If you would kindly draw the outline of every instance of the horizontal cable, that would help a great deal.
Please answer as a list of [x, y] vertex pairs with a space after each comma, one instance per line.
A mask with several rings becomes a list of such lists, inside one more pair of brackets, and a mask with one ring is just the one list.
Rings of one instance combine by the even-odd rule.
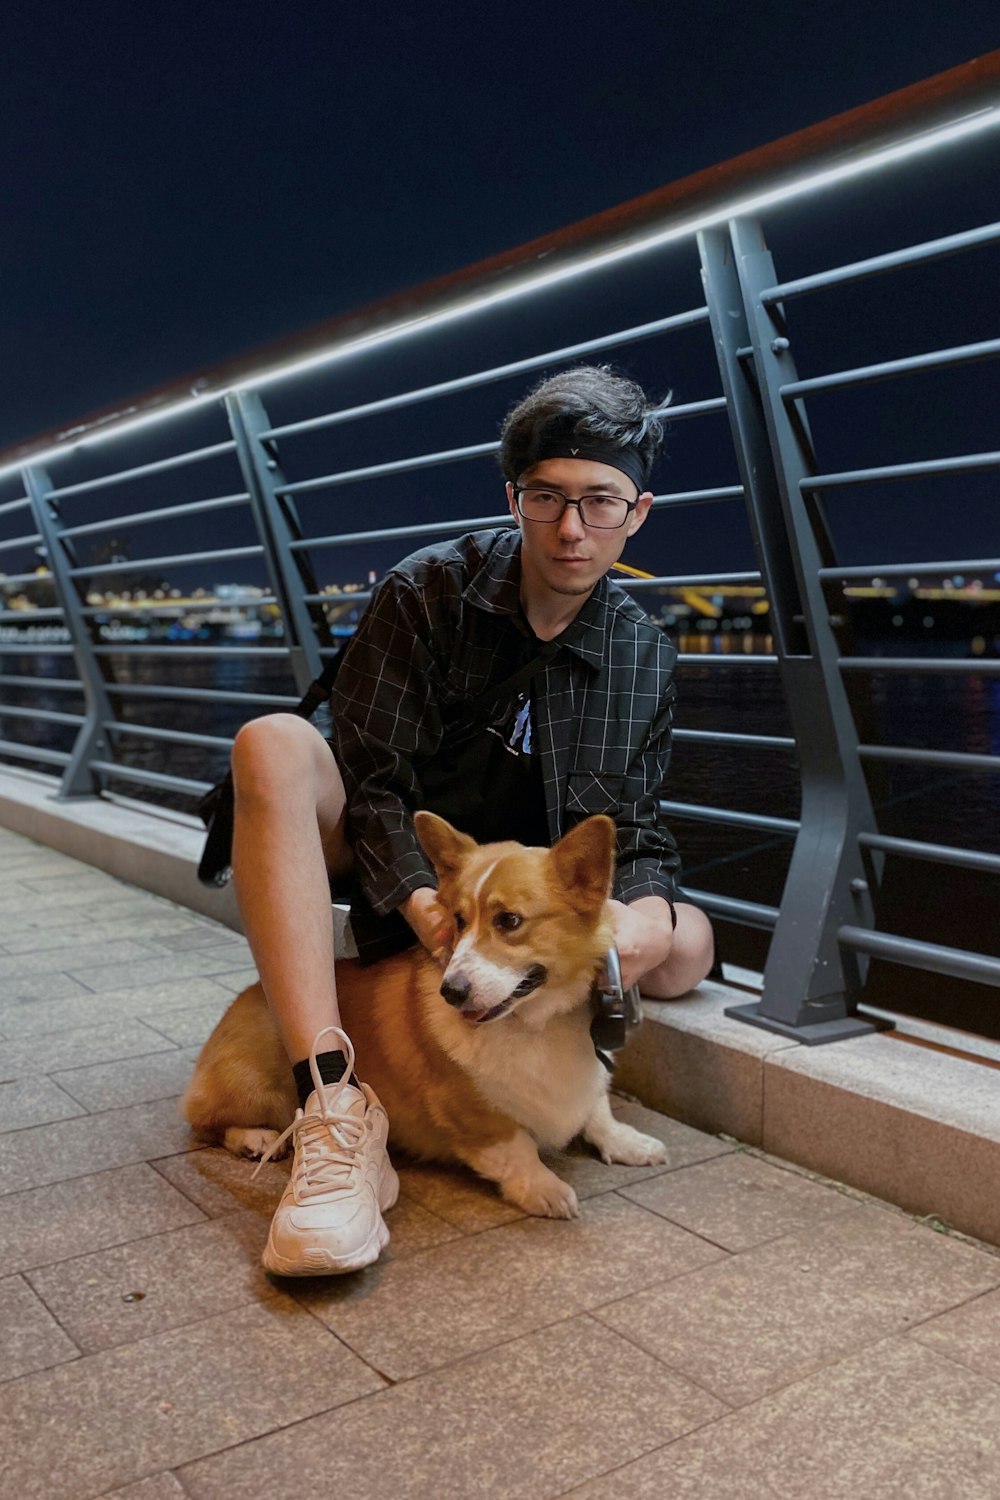
[[229, 495], [173, 505], [65, 528], [60, 531], [60, 537], [65, 538], [111, 530], [127, 525], [142, 524], [184, 514], [188, 515], [225, 509], [249, 502], [249, 495], [246, 491]]
[[707, 651], [703, 653], [693, 653], [679, 652], [676, 659], [678, 665], [686, 666], [705, 665], [719, 666], [726, 665], [730, 666], [737, 665], [744, 667], [777, 667], [780, 661], [776, 655], [748, 654], [737, 652], [726, 653], [713, 651]]
[[[34, 621], [49, 619], [61, 620], [64, 616], [61, 607], [30, 607], [24, 609], [0, 610], [0, 622], [28, 623]], [[0, 576], [0, 587], [4, 580]]]
[[744, 584], [760, 587], [762, 575], [757, 571], [687, 575], [660, 576], [649, 578], [634, 578], [626, 576], [615, 579], [622, 585], [630, 589], [647, 589], [659, 586], [679, 588], [689, 587], [708, 588], [715, 586], [730, 586]]
[[194, 732], [171, 730], [156, 727], [113, 720], [104, 722], [103, 727], [110, 732], [157, 740], [191, 744], [212, 748], [231, 750], [233, 742], [231, 738], [206, 735]]
[[884, 760], [902, 763], [914, 763], [968, 770], [1000, 773], [1000, 755], [975, 754], [966, 752], [952, 752], [905, 747], [862, 744], [858, 746], [859, 755], [866, 760]]
[[0, 540], [0, 551], [13, 550], [19, 547], [37, 544], [42, 540], [38, 533], [31, 533], [23, 536]]
[[837, 930], [838, 941], [847, 948], [908, 966], [1000, 987], [1000, 959], [963, 950], [924, 942], [847, 925]]
[[675, 492], [670, 492], [654, 496], [651, 509], [657, 509], [675, 506], [744, 499], [744, 490], [741, 484], [730, 486], [719, 486], [698, 490]]
[[310, 604], [317, 604], [327, 606], [348, 606], [354, 604], [367, 602], [372, 598], [371, 590], [359, 590], [348, 594], [338, 594], [330, 593], [316, 594], [306, 593], [300, 596], [303, 602]]
[[861, 833], [858, 840], [861, 846], [882, 852], [932, 862], [936, 862], [984, 873], [1000, 873], [1000, 855], [890, 836], [877, 833]]
[[755, 814], [667, 800], [662, 800], [659, 806], [664, 813], [695, 821], [714, 823], [791, 835], [798, 834], [801, 824], [799, 820], [790, 820], [759, 814]]
[[200, 461], [236, 452], [235, 440], [230, 439], [219, 443], [135, 467], [48, 491], [48, 497], [65, 497], [108, 487], [147, 475], [164, 472]]
[[[346, 483], [416, 471], [433, 466], [492, 455], [500, 450], [499, 440], [412, 456], [407, 458], [334, 473], [279, 486], [276, 491], [281, 496], [297, 495], [335, 487]], [[716, 397], [675, 407], [660, 408], [657, 414], [666, 416], [671, 422], [726, 409], [726, 397]]]
[[800, 482], [800, 488], [804, 491], [824, 490], [856, 484], [878, 482], [911, 477], [924, 477], [1000, 467], [1000, 452], [992, 451], [946, 458], [804, 477]]
[[0, 657], [8, 655], [33, 655], [72, 656], [74, 648], [69, 645], [30, 642], [26, 643], [13, 643], [4, 641], [0, 637]]
[[728, 897], [709, 892], [683, 887], [680, 893], [683, 899], [696, 905], [712, 916], [759, 928], [772, 929], [776, 926], [780, 913], [778, 908]]
[[416, 524], [332, 535], [293, 541], [288, 544], [291, 552], [342, 545], [352, 545], [370, 541], [399, 540], [423, 536], [459, 534], [465, 531], [500, 526], [511, 521], [508, 512], [479, 518]]
[[1000, 675], [1000, 659], [990, 658], [886, 658], [848, 657], [839, 659], [839, 667], [846, 671], [857, 671], [901, 673], [938, 673], [946, 675], [968, 674]]
[[200, 797], [213, 788], [211, 783], [191, 780], [137, 769], [101, 760], [95, 760], [88, 763], [91, 770], [157, 788], [176, 791]]
[[23, 687], [38, 691], [52, 689], [79, 692], [83, 692], [83, 684], [77, 679], [58, 678], [28, 677], [6, 674], [0, 674], [0, 686]]
[[47, 571], [33, 571], [15, 575], [5, 574], [0, 581], [5, 588], [14, 584], [52, 582], [52, 573]]
[[795, 751], [797, 748], [795, 738], [728, 732], [705, 731], [675, 728], [672, 732], [672, 738], [675, 742], [684, 741], [718, 745], [729, 745], [752, 748], [762, 748]]
[[930, 261], [988, 244], [1000, 239], [1000, 222], [951, 235], [800, 278], [763, 290], [759, 295], [764, 306], [789, 300], [812, 291], [890, 271], [901, 267]]
[[453, 379], [362, 404], [318, 417], [265, 430], [259, 436], [264, 440], [312, 431], [413, 405], [423, 401], [471, 389], [531, 370], [614, 347], [671, 330], [698, 325], [708, 321], [708, 307], [701, 307], [593, 339]]
[[45, 763], [59, 765], [65, 765], [69, 763], [71, 756], [70, 752], [61, 752], [39, 747], [33, 747], [18, 743], [4, 740], [0, 740], [0, 753], [16, 758], [35, 760]]
[[105, 645], [92, 647], [94, 656], [152, 657], [175, 658], [185, 657], [206, 659], [216, 662], [223, 658], [253, 657], [270, 659], [287, 657], [287, 650], [282, 647], [242, 647], [228, 646], [221, 649], [217, 646], [186, 646], [159, 643], [152, 645]]
[[163, 567], [170, 565], [239, 559], [264, 555], [262, 545], [255, 544], [246, 547], [180, 554], [160, 557], [142, 558], [119, 563], [93, 563], [84, 567], [75, 567], [67, 570], [70, 577], [104, 574], [134, 572], [142, 568]]
[[166, 698], [184, 701], [226, 702], [251, 707], [261, 705], [278, 708], [295, 705], [299, 700], [298, 696], [260, 693], [250, 693], [233, 690], [188, 688], [176, 687], [169, 684], [147, 685], [109, 683], [104, 685], [108, 694], [135, 697]]
[[780, 395], [785, 401], [834, 389], [891, 378], [901, 375], [963, 364], [1000, 355], [1000, 338], [850, 369], [826, 375], [793, 382], [780, 387]]
[[66, 713], [59, 711], [34, 707], [14, 706], [2, 704], [0, 708], [0, 719], [8, 717], [28, 718], [33, 720], [40, 719], [69, 725], [78, 726], [84, 722], [84, 715]]
[[[165, 601], [158, 603], [139, 601], [127, 604], [109, 604], [81, 607], [80, 614], [84, 616], [115, 616], [139, 613], [157, 614], [171, 611], [186, 615], [194, 615], [220, 608], [224, 609], [236, 607], [232, 602], [213, 598], [206, 600]], [[247, 601], [239, 601], [239, 607], [254, 609], [266, 605], [275, 605], [279, 602], [274, 595], [262, 595]]]
[[844, 568], [821, 568], [816, 571], [821, 579], [842, 580], [857, 578], [874, 578], [886, 576], [909, 576], [921, 573], [964, 573], [972, 571], [1000, 571], [1000, 558], [988, 559], [935, 561], [855, 566]]
[[0, 506], [0, 515], [10, 513], [30, 506], [30, 500], [26, 497], [22, 497], [11, 501], [3, 502]]

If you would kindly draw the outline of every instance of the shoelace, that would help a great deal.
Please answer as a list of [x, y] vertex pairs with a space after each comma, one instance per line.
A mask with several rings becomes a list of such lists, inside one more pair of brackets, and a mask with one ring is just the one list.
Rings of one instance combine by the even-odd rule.
[[277, 1153], [289, 1136], [294, 1136], [295, 1152], [296, 1196], [301, 1199], [312, 1197], [349, 1185], [356, 1167], [355, 1153], [363, 1138], [365, 1129], [363, 1121], [335, 1106], [346, 1084], [325, 1085], [318, 1070], [317, 1051], [319, 1040], [331, 1032], [337, 1035], [346, 1058], [345, 1079], [351, 1076], [355, 1060], [354, 1048], [347, 1034], [337, 1027], [331, 1025], [319, 1032], [314, 1040], [309, 1059], [311, 1076], [320, 1107], [319, 1113], [306, 1114], [299, 1109], [292, 1123], [271, 1145], [261, 1158], [253, 1176]]

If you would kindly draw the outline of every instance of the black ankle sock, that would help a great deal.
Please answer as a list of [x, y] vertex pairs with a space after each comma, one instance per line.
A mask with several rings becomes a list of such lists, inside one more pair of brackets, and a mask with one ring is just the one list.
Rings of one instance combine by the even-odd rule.
[[[346, 1057], [341, 1050], [319, 1053], [316, 1058], [316, 1064], [320, 1077], [324, 1084], [332, 1085], [341, 1081], [346, 1073], [347, 1066]], [[292, 1071], [298, 1093], [299, 1105], [303, 1109], [309, 1096], [315, 1089], [308, 1057], [293, 1065]], [[358, 1087], [356, 1076], [352, 1073], [347, 1081], [351, 1086]]]

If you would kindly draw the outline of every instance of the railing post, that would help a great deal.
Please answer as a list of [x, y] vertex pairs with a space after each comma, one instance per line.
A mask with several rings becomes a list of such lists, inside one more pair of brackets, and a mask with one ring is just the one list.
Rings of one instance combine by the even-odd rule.
[[863, 976], [856, 957], [839, 946], [837, 932], [842, 923], [872, 927], [872, 901], [858, 836], [876, 826], [857, 750], [856, 731], [838, 665], [838, 651], [817, 570], [832, 560], [822, 512], [808, 503], [799, 480], [816, 471], [805, 412], [784, 402], [779, 388], [796, 377], [781, 307], [764, 308], [759, 293], [777, 282], [772, 261], [756, 222], [734, 221], [728, 226], [699, 234], [703, 280], [752, 531], [771, 608], [772, 630], [801, 767], [802, 815], [766, 966], [762, 1000], [727, 1012], [747, 1022], [812, 1045], [870, 1032], [876, 1025], [855, 1013]]
[[49, 475], [41, 467], [28, 465], [23, 468], [22, 474], [35, 525], [44, 545], [55, 591], [71, 641], [86, 703], [85, 719], [77, 735], [72, 753], [60, 782], [59, 797], [64, 798], [96, 795], [100, 790], [100, 777], [90, 768], [93, 760], [113, 760], [113, 749], [106, 725], [114, 719], [102, 670], [93, 650], [93, 642], [78, 589], [68, 570], [77, 562], [72, 541], [61, 536], [59, 524], [60, 512], [58, 498], [52, 496]]
[[[250, 497], [251, 510], [264, 554], [272, 589], [280, 604], [294, 678], [301, 694], [323, 669], [316, 626], [323, 631], [325, 618], [314, 618], [303, 598], [303, 593], [318, 591], [304, 554], [291, 551], [289, 544], [302, 536], [293, 502], [277, 494], [285, 478], [277, 457], [276, 444], [260, 437], [271, 425], [259, 395], [249, 392], [239, 392], [226, 396], [225, 404], [240, 466]], [[323, 616], [321, 607], [317, 605], [317, 617]]]

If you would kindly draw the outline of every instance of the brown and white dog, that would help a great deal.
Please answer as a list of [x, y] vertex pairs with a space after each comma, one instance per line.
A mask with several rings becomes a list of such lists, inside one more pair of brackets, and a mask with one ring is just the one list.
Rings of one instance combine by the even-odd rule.
[[[504, 1197], [531, 1214], [570, 1218], [578, 1212], [574, 1190], [539, 1160], [538, 1147], [558, 1149], [580, 1134], [606, 1162], [646, 1165], [667, 1159], [662, 1143], [613, 1118], [608, 1099], [608, 1073], [596, 1055], [590, 1035], [592, 985], [613, 937], [608, 902], [614, 864], [614, 824], [602, 815], [581, 822], [549, 851], [506, 842], [480, 846], [432, 813], [416, 813], [416, 831], [438, 875], [440, 904], [453, 921], [453, 946], [445, 969], [420, 947], [365, 968], [353, 960], [337, 961], [337, 985], [343, 1023], [356, 1048], [356, 1074], [373, 1088], [388, 1111], [391, 1143], [418, 1159], [464, 1163], [499, 1186]], [[292, 1120], [296, 1105], [290, 1067], [259, 983], [238, 996], [206, 1042], [180, 1110], [201, 1137], [222, 1142], [237, 1155], [260, 1156]]]

